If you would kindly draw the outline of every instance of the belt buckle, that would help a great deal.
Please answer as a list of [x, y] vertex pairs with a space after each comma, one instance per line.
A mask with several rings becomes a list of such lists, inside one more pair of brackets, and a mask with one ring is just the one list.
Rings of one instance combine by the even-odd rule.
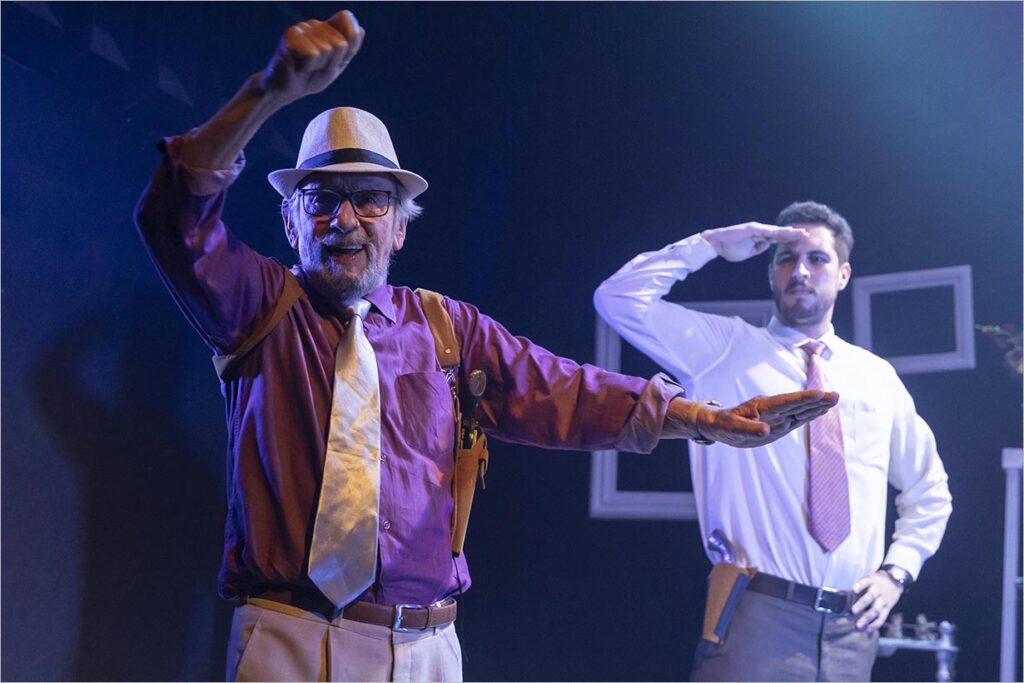
[[403, 627], [401, 623], [403, 615], [403, 610], [407, 609], [420, 608], [420, 605], [410, 604], [398, 604], [394, 606], [395, 614], [392, 630], [398, 632], [410, 632], [423, 630], [422, 628], [412, 627]]
[[841, 611], [821, 605], [823, 597], [830, 595], [839, 596], [841, 595], [841, 591], [821, 587], [820, 586], [817, 590], [813, 607], [814, 611], [832, 614]]

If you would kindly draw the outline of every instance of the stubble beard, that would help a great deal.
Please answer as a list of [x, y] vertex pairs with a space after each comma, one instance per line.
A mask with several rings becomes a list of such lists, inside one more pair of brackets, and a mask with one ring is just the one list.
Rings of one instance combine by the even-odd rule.
[[815, 291], [813, 301], [807, 305], [800, 301], [790, 304], [785, 303], [784, 294], [774, 293], [773, 296], [777, 314], [781, 322], [791, 327], [798, 325], [818, 324], [824, 320], [832, 306]]

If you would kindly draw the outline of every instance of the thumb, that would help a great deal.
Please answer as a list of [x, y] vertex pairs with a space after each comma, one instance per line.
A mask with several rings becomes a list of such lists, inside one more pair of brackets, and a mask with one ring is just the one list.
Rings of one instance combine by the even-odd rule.
[[340, 32], [343, 36], [348, 36], [359, 29], [359, 25], [353, 13], [348, 10], [341, 10], [327, 20], [327, 23]]

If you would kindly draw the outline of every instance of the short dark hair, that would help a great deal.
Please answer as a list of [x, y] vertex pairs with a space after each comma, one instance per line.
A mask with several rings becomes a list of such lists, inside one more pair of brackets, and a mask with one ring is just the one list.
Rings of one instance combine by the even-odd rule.
[[[846, 219], [833, 209], [826, 205], [811, 201], [793, 202], [781, 211], [776, 221], [776, 225], [783, 226], [806, 225], [821, 225], [829, 229], [834, 235], [836, 252], [841, 263], [848, 262], [854, 245], [854, 239], [852, 231]], [[774, 258], [774, 245], [769, 255]]]

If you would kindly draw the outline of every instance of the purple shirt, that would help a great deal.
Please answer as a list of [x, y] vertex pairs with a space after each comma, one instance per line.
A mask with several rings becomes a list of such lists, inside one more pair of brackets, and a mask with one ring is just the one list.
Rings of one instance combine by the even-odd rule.
[[[233, 598], [266, 589], [313, 588], [306, 571], [327, 440], [333, 388], [334, 355], [344, 327], [333, 304], [307, 285], [299, 268], [293, 270], [305, 292], [264, 340], [237, 365], [221, 386], [228, 408], [228, 507], [219, 587], [222, 597]], [[438, 362], [428, 322], [412, 289], [385, 285], [366, 296], [372, 305], [364, 326], [376, 356], [380, 382], [381, 418], [380, 564], [377, 580], [361, 599], [386, 604], [427, 604], [470, 587], [465, 555], [454, 559], [450, 550], [454, 423], [451, 394]], [[562, 359], [508, 330], [467, 303], [444, 299], [462, 347], [462, 376], [474, 369], [484, 370], [489, 380], [481, 408], [481, 424], [490, 437], [551, 448], [586, 450], [612, 448], [649, 453], [656, 443], [669, 401], [683, 390], [659, 377], [650, 382]], [[220, 218], [226, 191], [241, 165], [233, 173], [190, 171], [174, 161], [179, 139], [168, 139], [165, 155], [137, 208], [137, 227], [167, 287], [189, 321], [217, 355], [232, 352], [268, 317], [283, 288], [286, 267], [253, 251], [226, 229]]]

